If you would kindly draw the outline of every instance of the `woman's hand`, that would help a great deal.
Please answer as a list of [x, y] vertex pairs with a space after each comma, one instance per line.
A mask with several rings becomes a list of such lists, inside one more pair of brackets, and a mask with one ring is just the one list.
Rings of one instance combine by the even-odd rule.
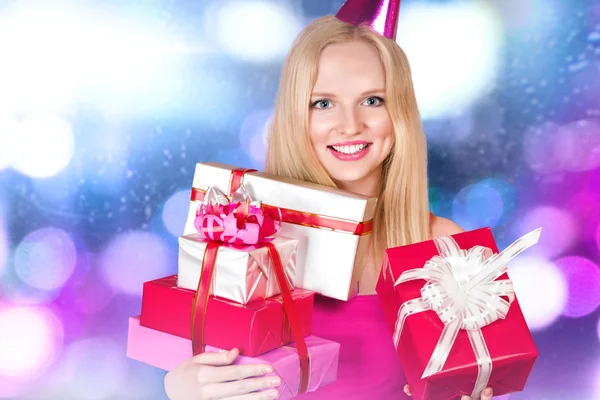
[[[493, 389], [489, 387], [485, 389], [484, 389], [481, 395], [481, 396], [480, 400], [492, 400], [493, 396]], [[409, 385], [405, 385], [404, 387], [404, 391], [408, 396], [412, 396], [412, 393]], [[462, 395], [461, 400], [471, 400], [473, 399], [469, 396], [463, 396]]]
[[276, 389], [259, 392], [255, 392], [264, 388], [273, 388], [278, 386], [282, 383], [277, 376], [263, 376], [273, 372], [272, 366], [263, 364], [241, 365], [231, 365], [239, 354], [237, 348], [229, 351], [203, 353], [185, 361], [170, 371], [165, 377], [165, 390], [168, 397], [172, 400], [212, 400], [220, 399], [243, 400], [269, 400], [278, 398], [279, 394]]

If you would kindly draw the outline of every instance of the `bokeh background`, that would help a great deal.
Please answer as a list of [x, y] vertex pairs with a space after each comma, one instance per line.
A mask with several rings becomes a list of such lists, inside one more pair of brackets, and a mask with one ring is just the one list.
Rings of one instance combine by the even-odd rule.
[[[195, 162], [216, 161], [261, 169], [264, 158], [266, 128], [271, 114], [282, 61], [294, 37], [311, 19], [336, 12], [343, 0], [152, 0], [54, 1], [2, 0], [0, 4], [0, 398], [31, 399], [163, 399], [163, 372], [125, 358], [127, 318], [140, 312], [142, 282], [176, 272], [177, 236], [182, 232]], [[431, 208], [437, 214], [452, 219], [467, 229], [490, 225], [501, 249], [525, 232], [543, 225], [541, 243], [508, 266], [540, 354], [525, 391], [503, 399], [600, 399], [600, 41], [600, 3], [593, 0], [551, 0], [439, 1], [405, 0], [402, 5], [398, 40], [409, 56], [429, 145]]]

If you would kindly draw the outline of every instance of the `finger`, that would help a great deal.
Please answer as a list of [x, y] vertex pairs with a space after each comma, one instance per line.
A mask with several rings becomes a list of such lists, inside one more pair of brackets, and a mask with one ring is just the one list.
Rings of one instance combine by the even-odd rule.
[[233, 349], [229, 351], [211, 352], [207, 352], [199, 354], [193, 357], [192, 360], [193, 363], [208, 365], [216, 366], [220, 366], [229, 365], [234, 362], [237, 357], [239, 353], [238, 349]]
[[268, 391], [258, 392], [241, 395], [233, 396], [224, 398], [221, 400], [273, 400], [279, 398], [279, 392], [276, 390], [270, 390]]
[[481, 400], [492, 400], [493, 398], [493, 389], [491, 388], [486, 388], [482, 393]]
[[409, 385], [407, 384], [405, 385], [404, 385], [403, 389], [406, 395], [407, 394], [408, 396], [412, 396], [412, 393]]
[[473, 399], [469, 396], [465, 396], [467, 395], [463, 396], [462, 395], [461, 400], [471, 400]]
[[281, 383], [281, 379], [277, 376], [268, 376], [270, 377], [252, 378], [224, 383], [210, 384], [204, 387], [205, 397], [212, 398], [216, 395], [220, 398], [230, 396], [234, 396], [248, 394], [266, 388], [273, 388], [279, 386]]
[[273, 373], [273, 368], [266, 364], [251, 364], [247, 365], [237, 365], [223, 366], [216, 368], [209, 368], [211, 367], [203, 368], [199, 373], [199, 379], [200, 383], [215, 383], [241, 380], [252, 377], [259, 377], [264, 375]]

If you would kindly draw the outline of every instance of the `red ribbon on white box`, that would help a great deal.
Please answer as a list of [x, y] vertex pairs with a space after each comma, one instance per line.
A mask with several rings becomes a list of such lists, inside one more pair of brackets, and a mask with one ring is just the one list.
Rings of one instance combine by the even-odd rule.
[[[492, 370], [492, 361], [481, 328], [506, 317], [514, 297], [513, 283], [510, 279], [496, 280], [507, 271], [506, 264], [520, 253], [538, 242], [541, 231], [539, 228], [521, 237], [500, 253], [494, 254], [488, 247], [476, 246], [467, 250], [461, 249], [453, 238], [449, 236], [434, 239], [439, 254], [427, 261], [423, 268], [408, 270], [402, 273], [393, 286], [413, 280], [426, 280], [427, 282], [421, 289], [421, 297], [403, 303], [398, 312], [394, 336], [394, 343], [397, 348], [406, 318], [414, 314], [430, 310], [435, 311], [445, 326], [422, 376], [426, 378], [441, 371], [447, 359], [460, 330], [463, 329], [467, 331], [478, 365], [478, 376], [472, 393], [473, 397], [478, 396], [484, 388], [488, 385]], [[507, 297], [508, 301], [502, 298]]]

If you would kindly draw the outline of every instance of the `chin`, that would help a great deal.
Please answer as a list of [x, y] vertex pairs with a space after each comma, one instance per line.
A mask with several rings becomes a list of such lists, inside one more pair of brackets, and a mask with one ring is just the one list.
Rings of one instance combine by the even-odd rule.
[[337, 173], [330, 174], [331, 178], [335, 181], [338, 186], [344, 186], [348, 184], [352, 185], [356, 185], [367, 180], [367, 179], [371, 174], [372, 170], [367, 173], [363, 171], [351, 171], [345, 170], [347, 171], [336, 171]]

